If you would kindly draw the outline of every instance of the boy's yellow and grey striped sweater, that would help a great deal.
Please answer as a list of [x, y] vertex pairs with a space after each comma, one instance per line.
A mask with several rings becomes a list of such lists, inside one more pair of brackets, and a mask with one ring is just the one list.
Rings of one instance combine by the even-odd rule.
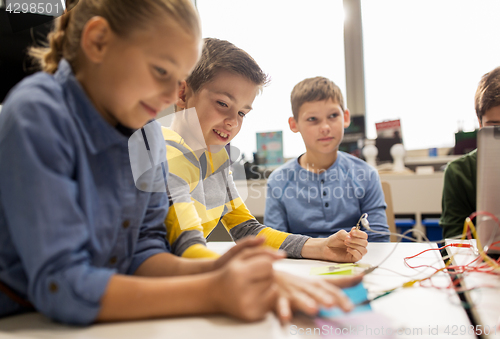
[[165, 222], [168, 234], [167, 238], [174, 254], [185, 257], [202, 258], [219, 256], [206, 247], [206, 238], [216, 226], [220, 219], [234, 241], [249, 235], [262, 236], [266, 238], [265, 244], [271, 247], [285, 250], [290, 258], [301, 258], [300, 254], [305, 241], [310, 237], [278, 231], [260, 224], [251, 214], [238, 194], [232, 178], [229, 156], [224, 148], [217, 153], [204, 152], [198, 157], [179, 134], [170, 129], [163, 128], [163, 133], [166, 143], [169, 172], [167, 183], [167, 190], [169, 195], [170, 207]]

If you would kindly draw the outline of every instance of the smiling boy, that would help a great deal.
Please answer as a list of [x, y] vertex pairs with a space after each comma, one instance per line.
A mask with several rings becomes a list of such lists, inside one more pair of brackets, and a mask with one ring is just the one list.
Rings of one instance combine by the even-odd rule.
[[169, 167], [168, 192], [172, 206], [169, 210], [166, 220], [169, 241], [173, 252], [184, 257], [214, 257], [218, 255], [206, 248], [206, 238], [216, 226], [220, 220], [235, 241], [249, 235], [265, 237], [265, 245], [286, 251], [288, 256], [294, 258], [307, 258], [346, 262], [358, 261], [366, 252], [367, 234], [358, 230], [350, 234], [344, 233], [335, 234], [327, 239], [312, 239], [306, 236], [278, 231], [260, 224], [250, 213], [239, 196], [232, 179], [228, 154], [224, 148], [238, 133], [245, 117], [250, 111], [255, 98], [268, 79], [252, 58], [245, 52], [228, 42], [216, 39], [205, 39], [205, 43], [200, 61], [193, 72], [181, 85], [177, 106], [185, 110], [177, 113], [170, 129], [164, 129]]
[[362, 214], [367, 213], [371, 229], [385, 234], [368, 232], [368, 241], [389, 241], [389, 231], [385, 212], [386, 204], [377, 171], [362, 160], [338, 150], [344, 134], [344, 129], [350, 125], [350, 112], [345, 108], [341, 90], [331, 81], [323, 77], [316, 77], [303, 80], [295, 86], [291, 94], [291, 98], [293, 117], [289, 118], [290, 129], [295, 133], [300, 133], [304, 141], [306, 153], [288, 162], [273, 172], [268, 180], [268, 184], [264, 224], [281, 231], [308, 235], [312, 237], [327, 237], [337, 232], [346, 234], [353, 229]]

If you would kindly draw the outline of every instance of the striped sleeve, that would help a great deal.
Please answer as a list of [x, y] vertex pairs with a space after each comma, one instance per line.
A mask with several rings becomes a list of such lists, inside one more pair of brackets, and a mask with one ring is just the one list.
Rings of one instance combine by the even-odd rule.
[[247, 236], [261, 236], [265, 237], [265, 245], [269, 246], [276, 249], [280, 249], [285, 250], [289, 258], [302, 258], [301, 251], [304, 244], [309, 238], [308, 236], [292, 234], [285, 232], [279, 231], [261, 224], [253, 217], [241, 198], [239, 197], [230, 172], [228, 173], [226, 182], [228, 194], [231, 200], [226, 205], [227, 212], [221, 220], [222, 223], [228, 231], [234, 241], [236, 241]]
[[[195, 164], [196, 159], [190, 150], [180, 145], [173, 141], [166, 140], [167, 156], [169, 171], [167, 183], [167, 191], [170, 202], [170, 206], [165, 221], [165, 225], [167, 229], [167, 239], [171, 246], [172, 253], [181, 256], [192, 252], [185, 252], [189, 247], [197, 245], [206, 245], [206, 241], [204, 235], [200, 217], [199, 217], [191, 197], [191, 192], [199, 183], [200, 177], [198, 168]], [[165, 140], [165, 133], [169, 133], [164, 131]]]

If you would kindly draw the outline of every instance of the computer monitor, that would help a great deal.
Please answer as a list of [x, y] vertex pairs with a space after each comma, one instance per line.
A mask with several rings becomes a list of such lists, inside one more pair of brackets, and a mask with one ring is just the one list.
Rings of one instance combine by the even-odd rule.
[[[488, 212], [500, 219], [500, 126], [493, 126], [489, 127], [483, 127], [478, 133], [477, 144], [478, 142], [477, 161], [477, 206], [476, 208], [478, 212]], [[500, 241], [500, 227], [496, 221], [489, 216], [485, 216], [480, 213], [476, 219], [476, 224], [478, 233], [478, 237], [484, 250], [489, 254], [494, 253], [498, 254], [500, 251], [492, 249], [491, 246], [495, 241]], [[500, 243], [495, 247], [500, 248]]]

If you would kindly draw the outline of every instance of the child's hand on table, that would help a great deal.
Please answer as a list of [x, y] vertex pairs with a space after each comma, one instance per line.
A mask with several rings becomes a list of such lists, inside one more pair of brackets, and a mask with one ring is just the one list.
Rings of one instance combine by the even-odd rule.
[[358, 229], [354, 226], [349, 233], [348, 232], [344, 240], [344, 243], [347, 248], [346, 250], [350, 253], [354, 260], [352, 262], [358, 261], [367, 253], [368, 237], [367, 233]]
[[343, 288], [353, 286], [362, 281], [362, 275], [353, 276], [347, 277], [322, 279], [317, 277], [315, 278], [301, 277], [283, 272], [277, 271], [275, 273], [277, 283], [279, 287], [279, 296], [277, 300], [275, 312], [283, 323], [291, 321], [292, 311], [300, 311], [312, 316], [315, 316], [319, 311], [319, 307], [328, 307], [339, 306], [343, 311], [348, 312], [352, 310], [353, 306], [349, 299], [340, 289]]
[[249, 236], [239, 241], [225, 253], [221, 257], [217, 259], [213, 263], [213, 270], [221, 268], [227, 263], [240, 253], [247, 250], [254, 249], [259, 253], [268, 254], [272, 258], [277, 259], [281, 259], [286, 257], [286, 253], [283, 251], [277, 251], [268, 247], [260, 246], [265, 242], [265, 238], [261, 237], [255, 237]]
[[275, 273], [272, 264], [275, 260], [284, 258], [284, 253], [279, 251], [264, 248], [260, 246], [265, 239], [255, 238], [241, 241], [216, 261], [215, 281], [210, 292], [216, 311], [227, 314], [246, 321], [256, 321], [264, 318], [267, 313], [275, 307], [278, 296], [278, 286], [275, 280]]
[[311, 238], [306, 241], [303, 247], [301, 255], [305, 258], [323, 260], [337, 262], [355, 262], [359, 260], [367, 253], [368, 235], [364, 232], [353, 227], [348, 234], [345, 230], [341, 230], [327, 238]]

